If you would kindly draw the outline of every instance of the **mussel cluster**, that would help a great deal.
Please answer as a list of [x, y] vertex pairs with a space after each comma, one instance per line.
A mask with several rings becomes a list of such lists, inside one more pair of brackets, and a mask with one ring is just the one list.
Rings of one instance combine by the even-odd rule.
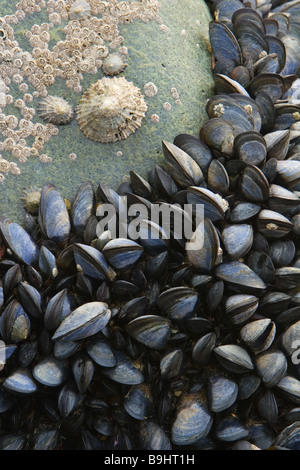
[[[299, 105], [290, 98], [289, 89], [297, 78], [300, 62], [296, 55], [299, 0], [280, 5], [276, 2], [220, 0], [210, 5], [215, 18], [210, 27], [216, 94], [207, 103], [208, 120], [201, 126], [200, 139], [187, 134], [178, 135], [173, 142], [162, 141], [165, 166], [156, 165], [145, 179], [133, 171], [116, 191], [100, 183], [97, 188], [89, 181], [81, 185], [69, 207], [56, 187], [49, 183], [42, 188], [37, 215], [26, 214], [25, 228], [3, 217], [0, 221], [1, 257], [0, 261], [1, 351], [6, 359], [0, 374], [0, 449], [88, 449], [111, 450], [230, 449], [300, 449], [300, 196]], [[204, 244], [193, 245], [200, 227], [195, 224], [197, 213], [192, 214], [194, 224], [192, 238], [177, 237], [175, 224], [171, 225], [171, 238], [163, 237], [164, 226], [150, 221], [151, 207], [158, 202], [177, 212], [184, 212], [185, 203], [204, 208]], [[113, 206], [119, 219], [124, 217], [125, 198], [129, 207], [139, 204], [145, 208], [144, 233], [154, 230], [158, 237], [140, 236], [138, 240], [112, 235], [106, 228], [99, 234], [99, 207], [106, 202]]]

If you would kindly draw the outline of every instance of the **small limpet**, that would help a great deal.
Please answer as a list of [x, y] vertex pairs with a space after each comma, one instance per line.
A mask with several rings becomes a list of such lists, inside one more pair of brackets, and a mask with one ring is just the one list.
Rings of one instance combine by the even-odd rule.
[[55, 96], [48, 95], [38, 103], [38, 112], [41, 117], [46, 121], [53, 124], [60, 125], [64, 125], [69, 123], [73, 118], [74, 114], [72, 106], [63, 98]]
[[122, 55], [118, 53], [112, 53], [107, 56], [103, 61], [102, 67], [102, 71], [105, 75], [112, 76], [116, 75], [124, 71], [128, 64], [126, 58]]
[[23, 194], [21, 198], [24, 208], [29, 214], [33, 215], [37, 215], [40, 202], [41, 194], [41, 189], [34, 187], [30, 187], [30, 188], [23, 190]]

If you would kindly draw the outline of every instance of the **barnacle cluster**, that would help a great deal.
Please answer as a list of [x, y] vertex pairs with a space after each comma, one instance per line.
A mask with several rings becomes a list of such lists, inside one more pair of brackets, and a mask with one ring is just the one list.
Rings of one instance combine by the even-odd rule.
[[[114, 75], [123, 71], [127, 64], [127, 57], [128, 52], [118, 28], [119, 24], [126, 24], [136, 20], [161, 22], [157, 0], [125, 2], [116, 0], [104, 1], [86, 0], [22, 0], [17, 3], [15, 13], [0, 17], [0, 133], [2, 138], [0, 144], [0, 157], [1, 164], [0, 179], [3, 180], [6, 173], [20, 174], [20, 165], [31, 157], [38, 157], [45, 162], [43, 147], [48, 140], [59, 132], [58, 126], [65, 123], [65, 118], [52, 120], [47, 107], [46, 112], [46, 123], [40, 123], [37, 114], [38, 104], [42, 99], [42, 118], [45, 112], [45, 105], [49, 105], [49, 88], [58, 80], [63, 80], [67, 88], [79, 95], [82, 91], [82, 82], [86, 74], [96, 75], [102, 68], [103, 74]], [[32, 24], [32, 19], [40, 13], [48, 18], [43, 22]], [[27, 31], [25, 29], [28, 20], [32, 25]], [[66, 113], [71, 118], [71, 110]], [[1, 152], [6, 152], [4, 157]]]

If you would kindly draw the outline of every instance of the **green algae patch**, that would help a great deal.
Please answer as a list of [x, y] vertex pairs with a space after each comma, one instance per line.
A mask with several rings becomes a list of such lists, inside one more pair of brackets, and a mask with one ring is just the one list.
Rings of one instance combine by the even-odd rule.
[[[45, 144], [41, 152], [53, 161], [43, 163], [39, 157], [29, 157], [26, 162], [18, 164], [21, 174], [15, 175], [8, 173], [0, 187], [0, 213], [15, 221], [23, 222], [24, 212], [20, 199], [23, 189], [33, 186], [40, 187], [49, 182], [55, 184], [65, 198], [72, 200], [80, 184], [88, 180], [93, 182], [96, 187], [101, 182], [116, 189], [131, 169], [145, 178], [154, 164], [164, 164], [161, 143], [163, 139], [172, 142], [177, 134], [186, 133], [198, 136], [200, 128], [207, 118], [205, 107], [206, 100], [213, 95], [213, 79], [211, 69], [211, 58], [209, 50], [208, 27], [211, 17], [204, 1], [194, 0], [185, 3], [180, 0], [161, 0], [159, 4], [158, 14], [161, 21], [142, 21], [136, 18], [127, 24], [122, 23], [118, 25], [120, 35], [125, 39], [121, 46], [128, 49], [126, 57], [128, 64], [124, 71], [118, 75], [125, 78], [141, 90], [147, 105], [147, 110], [139, 128], [126, 139], [111, 143], [100, 143], [87, 139], [80, 129], [76, 118], [68, 125], [58, 127], [58, 135], [53, 135]], [[76, 93], [66, 85], [64, 80], [57, 78], [54, 84], [48, 87], [48, 94], [64, 97], [76, 109], [82, 95], [91, 84], [104, 77], [100, 68], [95, 74], [85, 73], [81, 82], [82, 93]], [[49, 43], [49, 49], [63, 37], [63, 28], [68, 22], [64, 21], [49, 31], [51, 39]], [[27, 18], [15, 26], [17, 39], [21, 42], [27, 19]], [[29, 30], [34, 22], [39, 22], [39, 15], [35, 14], [30, 20]], [[7, 160], [14, 161], [5, 149], [1, 156]], [[36, 109], [39, 99], [37, 98], [29, 105]], [[34, 117], [35, 122], [44, 122], [36, 113]], [[41, 16], [45, 22], [45, 14], [42, 10]], [[10, 114], [14, 105], [10, 105]], [[23, 31], [18, 36], [17, 31]], [[28, 42], [26, 37], [24, 43]]]

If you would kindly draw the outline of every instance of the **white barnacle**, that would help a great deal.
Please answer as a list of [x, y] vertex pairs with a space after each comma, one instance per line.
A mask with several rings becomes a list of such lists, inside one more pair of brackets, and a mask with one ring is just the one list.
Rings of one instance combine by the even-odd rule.
[[216, 117], [220, 117], [223, 113], [224, 115], [225, 110], [224, 105], [221, 103], [217, 104], [216, 104], [213, 109], [214, 113], [214, 114]]
[[144, 86], [144, 93], [147, 97], [151, 97], [155, 96], [158, 92], [157, 86], [152, 82], [147, 82]]

